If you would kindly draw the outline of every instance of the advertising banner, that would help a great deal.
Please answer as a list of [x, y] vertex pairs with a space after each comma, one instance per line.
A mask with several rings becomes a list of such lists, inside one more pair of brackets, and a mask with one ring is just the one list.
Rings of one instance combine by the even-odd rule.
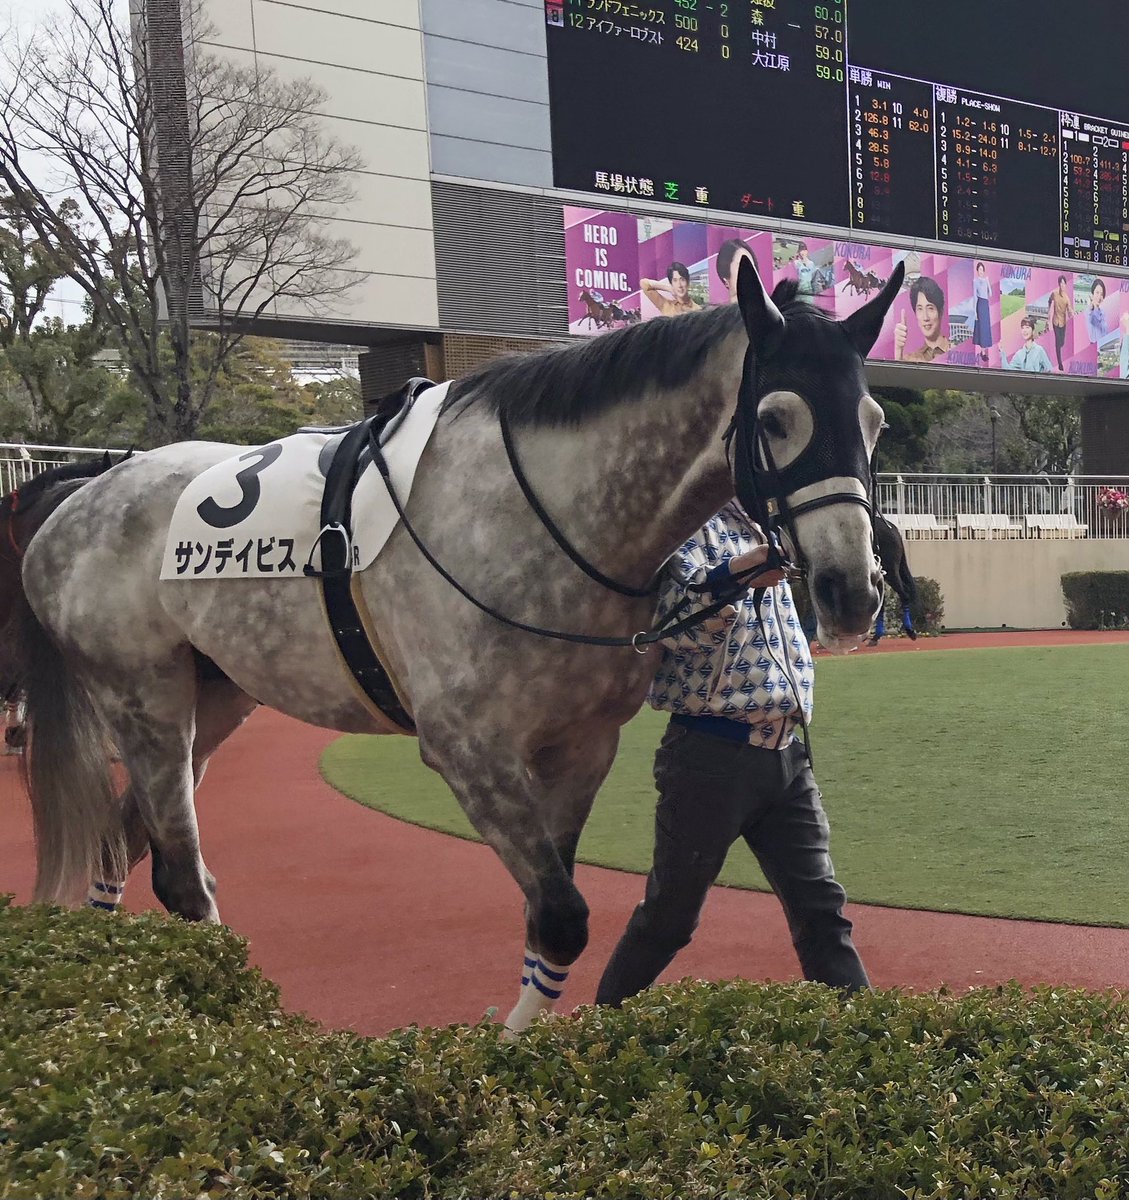
[[751, 257], [767, 287], [793, 280], [800, 298], [842, 319], [861, 307], [883, 287], [898, 263], [905, 263], [905, 281], [870, 355], [872, 359], [968, 368], [1129, 378], [1129, 280], [1094, 271], [1076, 272], [914, 250], [895, 250], [867, 243], [840, 241], [570, 206], [564, 210], [570, 334], [593, 335], [644, 320], [733, 303], [740, 260]]
[[627, 214], [567, 206], [565, 210], [565, 248], [568, 277], [568, 310], [569, 332], [573, 334], [594, 334], [628, 324], [639, 319], [639, 259], [636, 218]]

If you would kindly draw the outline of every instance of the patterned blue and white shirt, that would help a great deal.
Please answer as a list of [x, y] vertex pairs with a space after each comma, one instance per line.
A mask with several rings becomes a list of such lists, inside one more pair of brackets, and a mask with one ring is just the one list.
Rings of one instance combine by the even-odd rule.
[[[651, 686], [649, 701], [654, 708], [685, 716], [710, 716], [748, 725], [748, 743], [780, 750], [792, 742], [799, 719], [797, 692], [809, 719], [813, 705], [814, 663], [786, 581], [764, 594], [759, 624], [751, 591], [719, 614], [662, 642], [663, 658]], [[729, 575], [722, 564], [764, 542], [738, 504], [733, 501], [707, 522], [666, 564], [660, 595], [660, 613], [668, 611], [686, 595], [686, 586]], [[689, 612], [707, 607], [715, 599], [708, 593], [693, 593]]]

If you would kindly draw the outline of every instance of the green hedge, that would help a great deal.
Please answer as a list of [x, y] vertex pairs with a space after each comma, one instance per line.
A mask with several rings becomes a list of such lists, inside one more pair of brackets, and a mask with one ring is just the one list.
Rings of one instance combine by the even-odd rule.
[[575, 1019], [541, 1023], [517, 1045], [499, 1043], [495, 1025], [406, 1030], [378, 1040], [327, 1032], [278, 1011], [274, 988], [245, 966], [243, 945], [231, 933], [153, 917], [123, 918], [7, 908], [0, 921], [0, 1197], [414, 1197], [743, 1197], [872, 1200], [903, 1198], [1123, 1197], [1129, 1194], [1129, 1008], [1115, 997], [1062, 989], [1026, 993], [1019, 988], [914, 996], [884, 991], [846, 1001], [815, 985], [683, 985], [647, 993], [618, 1012], [586, 1009]]
[[[942, 632], [944, 617], [944, 599], [939, 583], [930, 577], [917, 577], [917, 599], [909, 606], [915, 630], [920, 634], [936, 634]], [[884, 599], [886, 633], [897, 637], [902, 635], [902, 601], [891, 588], [887, 586]]]
[[1066, 605], [1068, 624], [1074, 629], [1125, 628], [1129, 621], [1129, 571], [1085, 571], [1061, 575], [1061, 585]]
[[[916, 581], [918, 590], [916, 599], [910, 608], [915, 630], [919, 633], [934, 634], [942, 632], [944, 617], [944, 598], [938, 581], [928, 577], [918, 577]], [[890, 636], [902, 636], [902, 601], [888, 585], [884, 595], [885, 622], [886, 634]], [[805, 584], [797, 584], [791, 589], [797, 613], [803, 623], [809, 621], [812, 605]]]

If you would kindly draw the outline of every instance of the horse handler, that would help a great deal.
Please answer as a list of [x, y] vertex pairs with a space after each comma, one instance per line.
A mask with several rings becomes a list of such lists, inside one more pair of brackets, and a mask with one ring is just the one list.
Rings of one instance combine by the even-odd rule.
[[[835, 877], [829, 853], [829, 826], [803, 742], [795, 732], [811, 709], [815, 671], [788, 584], [779, 571], [757, 576], [754, 586], [766, 588], [758, 614], [753, 592], [745, 589], [723, 612], [663, 643], [663, 656], [650, 690], [650, 704], [673, 714], [655, 758], [654, 772], [658, 791], [653, 862], [646, 889], [600, 980], [595, 1002], [615, 1006], [651, 984], [693, 937], [705, 899], [737, 837], [745, 840], [782, 905], [805, 978], [853, 992], [870, 984], [851, 937], [852, 923], [842, 914], [847, 896]], [[764, 564], [768, 546], [735, 501], [726, 506], [673, 556], [665, 568], [660, 604], [663, 612], [687, 598], [691, 609], [704, 607], [733, 586], [733, 576]]]

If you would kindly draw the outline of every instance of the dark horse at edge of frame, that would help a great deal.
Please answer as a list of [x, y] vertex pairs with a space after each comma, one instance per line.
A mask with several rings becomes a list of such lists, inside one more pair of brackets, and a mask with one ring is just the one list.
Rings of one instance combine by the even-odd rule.
[[[881, 513], [876, 510], [874, 515], [875, 540], [886, 583], [902, 601], [902, 623], [904, 631], [909, 638], [916, 640], [917, 634], [912, 622], [911, 607], [916, 601], [918, 593], [916, 581], [909, 567], [904, 540], [899, 529]], [[871, 646], [876, 646], [885, 633], [884, 607], [879, 612], [873, 634], [868, 641]]]

